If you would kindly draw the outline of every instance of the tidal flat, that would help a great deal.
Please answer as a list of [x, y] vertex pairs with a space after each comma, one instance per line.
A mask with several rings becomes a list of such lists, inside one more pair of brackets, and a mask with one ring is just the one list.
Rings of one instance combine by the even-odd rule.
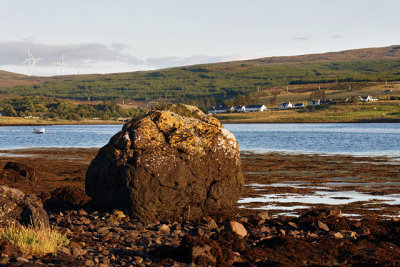
[[[400, 217], [400, 162], [397, 158], [383, 157], [365, 157], [341, 155], [294, 154], [286, 153], [268, 153], [262, 154], [242, 153], [241, 160], [246, 183], [243, 195], [238, 203], [239, 211], [247, 213], [257, 210], [267, 210], [273, 215], [285, 215], [296, 216], [307, 209], [330, 206], [341, 209], [343, 213], [353, 217], [366, 216], [385, 216]], [[1, 184], [20, 189], [25, 192], [39, 194], [51, 191], [61, 186], [72, 186], [84, 189], [85, 172], [92, 159], [96, 156], [98, 148], [36, 148], [32, 149], [0, 150], [0, 166], [4, 166], [9, 161], [21, 162], [37, 169], [38, 183], [27, 181], [19, 184], [3, 180]]]
[[[400, 263], [400, 251], [399, 184], [400, 162], [394, 158], [382, 157], [361, 157], [338, 155], [294, 154], [272, 153], [263, 154], [241, 153], [242, 165], [246, 182], [244, 192], [235, 209], [228, 213], [202, 217], [199, 221], [157, 221], [145, 223], [129, 217], [116, 210], [99, 210], [90, 206], [81, 206], [74, 210], [49, 210], [50, 225], [56, 230], [65, 234], [71, 241], [71, 245], [58, 252], [43, 256], [19, 254], [0, 257], [1, 263], [10, 266], [22, 266], [21, 259], [30, 265], [117, 266], [143, 265], [160, 266], [187, 266], [191, 264], [217, 266], [341, 266], [356, 265], [395, 266]], [[35, 148], [35, 149], [0, 150], [0, 168], [10, 161], [22, 163], [35, 168], [38, 179], [36, 183], [29, 180], [14, 182], [1, 179], [0, 183], [43, 198], [56, 188], [71, 186], [83, 189], [86, 170], [99, 148]], [[228, 230], [227, 223], [232, 220], [240, 222], [247, 231], [244, 238]]]

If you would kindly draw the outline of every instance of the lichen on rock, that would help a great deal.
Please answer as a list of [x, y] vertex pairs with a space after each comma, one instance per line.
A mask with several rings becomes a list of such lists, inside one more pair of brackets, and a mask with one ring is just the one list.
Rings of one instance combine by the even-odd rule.
[[112, 137], [107, 145], [100, 149], [99, 153], [89, 166], [86, 175], [86, 193], [96, 201], [106, 206], [124, 210], [134, 217], [145, 220], [158, 219], [174, 219], [181, 220], [198, 218], [204, 214], [217, 212], [230, 208], [235, 204], [243, 190], [244, 178], [241, 170], [239, 149], [236, 139], [233, 134], [226, 130], [216, 118], [206, 115], [196, 107], [182, 104], [175, 104], [154, 110], [145, 116], [131, 120], [124, 125], [121, 131]]

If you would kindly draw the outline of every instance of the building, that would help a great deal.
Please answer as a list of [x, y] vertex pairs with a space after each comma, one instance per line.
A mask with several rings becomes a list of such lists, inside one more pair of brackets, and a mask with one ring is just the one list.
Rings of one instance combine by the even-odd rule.
[[246, 112], [255, 112], [260, 111], [262, 112], [268, 109], [266, 107], [265, 105], [247, 105], [245, 108]]
[[242, 112], [246, 112], [246, 107], [241, 105], [237, 106], [235, 106], [233, 110], [235, 112], [241, 113]]
[[371, 97], [373, 96], [367, 96], [365, 97], [359, 96], [359, 101], [364, 102], [378, 101], [378, 99], [376, 98]]
[[317, 106], [321, 105], [321, 100], [313, 100], [312, 102], [311, 100], [310, 106]]
[[294, 108], [305, 108], [305, 107], [304, 103], [296, 103], [294, 106]]
[[233, 112], [234, 110], [234, 108], [233, 107], [219, 106], [220, 107], [215, 107], [208, 109], [208, 114], [215, 114], [224, 113]]
[[289, 102], [285, 102], [281, 103], [281, 105], [277, 108], [280, 109], [286, 109], [293, 108], [293, 105]]

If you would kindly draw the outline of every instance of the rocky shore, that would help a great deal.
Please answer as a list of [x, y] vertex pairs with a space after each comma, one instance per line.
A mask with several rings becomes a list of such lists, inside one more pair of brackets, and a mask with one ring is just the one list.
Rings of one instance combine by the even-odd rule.
[[65, 234], [71, 239], [70, 246], [62, 248], [59, 252], [43, 256], [25, 255], [16, 250], [12, 251], [3, 242], [0, 246], [2, 256], [0, 262], [4, 266], [31, 266], [48, 265], [63, 266], [67, 265], [76, 266], [206, 266], [294, 266], [347, 266], [351, 265], [394, 266], [400, 264], [400, 224], [399, 220], [364, 221], [350, 220], [342, 216], [340, 210], [311, 210], [296, 218], [281, 217], [272, 219], [266, 211], [251, 215], [214, 218], [204, 217], [197, 222], [172, 222], [168, 221], [145, 223], [131, 219], [118, 210], [106, 212], [91, 211], [88, 208], [49, 214], [50, 222], [53, 228]]
[[[29, 180], [18, 182], [2, 179], [0, 183], [41, 197], [48, 212], [51, 227], [67, 235], [71, 241], [70, 245], [55, 253], [40, 256], [23, 254], [7, 243], [0, 243], [1, 266], [155, 266], [178, 266], [199, 265], [224, 266], [310, 266], [314, 265], [333, 266], [398, 266], [400, 262], [400, 223], [397, 218], [398, 205], [383, 205], [384, 210], [374, 210], [360, 209], [363, 203], [325, 208], [321, 205], [299, 211], [297, 216], [292, 217], [250, 209], [237, 208], [230, 213], [200, 218], [196, 221], [172, 221], [164, 220], [145, 223], [131, 218], [119, 210], [99, 210], [78, 192], [65, 194], [72, 196], [61, 201], [63, 194], [55, 194], [56, 189], [68, 186], [79, 189], [83, 193], [85, 172], [90, 162], [96, 155], [98, 149], [38, 149], [30, 150], [1, 151], [6, 154], [0, 157], [0, 168], [10, 161], [24, 163], [36, 170], [36, 182]], [[350, 177], [357, 174], [363, 183], [396, 182], [399, 165], [390, 165], [382, 159], [356, 158], [339, 156], [273, 155], [241, 155], [246, 183], [305, 181], [316, 183], [329, 181], [335, 177]], [[267, 189], [282, 194], [288, 192], [307, 193], [312, 189], [281, 187]], [[398, 188], [383, 187], [370, 193], [380, 194], [397, 193]], [[257, 196], [261, 192], [247, 185], [243, 197]], [[362, 217], [351, 218], [342, 214], [357, 211]], [[355, 190], [363, 188], [358, 180], [351, 188]], [[308, 177], [301, 176], [301, 170], [308, 170]], [[359, 172], [367, 167], [368, 172]]]

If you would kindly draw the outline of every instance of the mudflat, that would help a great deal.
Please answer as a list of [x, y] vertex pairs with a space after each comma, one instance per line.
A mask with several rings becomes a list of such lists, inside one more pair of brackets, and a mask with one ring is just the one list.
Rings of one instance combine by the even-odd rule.
[[[268, 264], [280, 266], [291, 265], [345, 265], [358, 264], [393, 265], [400, 264], [400, 162], [397, 158], [377, 157], [360, 157], [344, 155], [286, 154], [276, 153], [260, 154], [242, 153], [241, 158], [246, 184], [244, 193], [235, 211], [212, 218], [207, 217], [197, 222], [157, 222], [146, 224], [125, 217], [114, 211], [95, 211], [85, 207], [77, 211], [49, 212], [50, 222], [54, 228], [67, 233], [81, 253], [76, 254], [76, 247], [66, 251], [67, 257], [61, 253], [28, 259], [32, 264], [39, 263], [87, 264], [137, 264], [142, 263], [166, 265], [174, 264], [183, 265], [191, 262], [215, 265], [252, 263], [258, 265]], [[72, 186], [84, 189], [85, 172], [97, 152], [98, 148], [36, 148], [0, 151], [0, 169], [9, 161], [23, 163], [36, 169], [37, 183], [27, 181], [16, 183], [2, 179], [0, 184], [20, 189], [25, 192], [40, 195], [64, 186]], [[240, 238], [225, 231], [228, 220], [235, 220], [243, 224], [247, 231], [246, 237]], [[212, 257], [206, 253], [194, 261], [192, 246], [211, 247], [220, 251]], [[268, 210], [268, 217], [263, 212], [264, 208]], [[123, 235], [126, 230], [129, 236]]]

